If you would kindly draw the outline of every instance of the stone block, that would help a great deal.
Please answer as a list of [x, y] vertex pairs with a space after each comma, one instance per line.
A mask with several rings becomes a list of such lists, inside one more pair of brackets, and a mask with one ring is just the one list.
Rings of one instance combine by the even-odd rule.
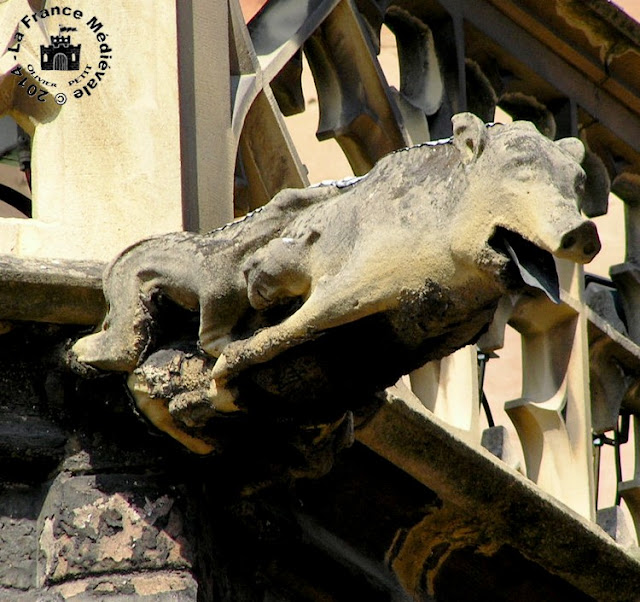
[[190, 568], [192, 552], [183, 534], [183, 517], [175, 502], [175, 497], [165, 491], [149, 478], [130, 475], [116, 475], [70, 476], [62, 473], [53, 484], [43, 507], [39, 523], [39, 547], [41, 552], [38, 569], [39, 585], [49, 585], [70, 579], [134, 571], [184, 570]]
[[16, 485], [12, 486], [5, 484], [0, 494], [0, 600], [11, 599], [4, 596], [2, 588], [21, 590], [26, 590], [34, 585], [36, 572], [37, 532], [37, 520], [41, 502], [41, 493], [39, 488], [35, 488]]

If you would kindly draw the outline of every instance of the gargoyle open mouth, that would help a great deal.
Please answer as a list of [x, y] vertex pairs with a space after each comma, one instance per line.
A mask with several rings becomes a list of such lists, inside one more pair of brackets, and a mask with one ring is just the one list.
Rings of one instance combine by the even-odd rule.
[[528, 285], [542, 290], [556, 304], [560, 304], [560, 291], [557, 271], [553, 256], [548, 251], [544, 250], [516, 233], [501, 227], [497, 227], [493, 235], [489, 241], [489, 245], [495, 250], [509, 258], [517, 268], [521, 279]]

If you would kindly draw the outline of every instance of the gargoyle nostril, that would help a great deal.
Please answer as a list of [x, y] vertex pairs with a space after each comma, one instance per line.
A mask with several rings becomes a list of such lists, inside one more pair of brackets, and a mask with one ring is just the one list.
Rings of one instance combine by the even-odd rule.
[[597, 247], [595, 243], [589, 243], [584, 246], [583, 251], [583, 252], [585, 256], [589, 256], [594, 255], [597, 251]]
[[562, 248], [565, 249], [569, 249], [573, 247], [576, 243], [576, 237], [572, 235], [568, 235], [563, 239], [562, 244]]

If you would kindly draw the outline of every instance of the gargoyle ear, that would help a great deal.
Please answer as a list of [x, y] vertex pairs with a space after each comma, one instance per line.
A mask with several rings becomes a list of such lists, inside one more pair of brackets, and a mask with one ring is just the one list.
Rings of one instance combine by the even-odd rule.
[[610, 179], [606, 167], [600, 158], [594, 153], [586, 148], [578, 138], [565, 138], [555, 142], [561, 149], [576, 160], [584, 170], [587, 177], [585, 184], [585, 189], [579, 208], [587, 217], [596, 217], [606, 214], [608, 209], [608, 198], [611, 187]]
[[487, 134], [485, 125], [478, 117], [471, 113], [466, 113], [455, 114], [452, 118], [453, 130], [453, 143], [460, 153], [464, 164], [469, 164], [476, 160], [482, 153], [486, 144]]
[[567, 154], [574, 158], [578, 164], [582, 164], [585, 156], [585, 149], [583, 143], [578, 138], [572, 137], [557, 140], [555, 143]]

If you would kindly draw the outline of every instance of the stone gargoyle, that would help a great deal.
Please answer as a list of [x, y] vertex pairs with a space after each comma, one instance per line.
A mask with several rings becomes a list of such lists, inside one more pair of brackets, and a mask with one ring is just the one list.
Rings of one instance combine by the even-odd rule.
[[[559, 302], [558, 282], [553, 256], [587, 264], [601, 247], [595, 225], [579, 215], [587, 177], [581, 166], [586, 151], [576, 137], [552, 142], [527, 122], [487, 126], [470, 113], [453, 116], [453, 138], [422, 144], [387, 155], [364, 177], [277, 194], [270, 203], [240, 220], [204, 235], [184, 232], [146, 239], [127, 248], [105, 271], [104, 288], [109, 310], [100, 331], [78, 340], [72, 348], [79, 361], [98, 368], [133, 373], [130, 384], [139, 404], [156, 425], [176, 436], [175, 425], [166, 425], [170, 413], [189, 426], [189, 406], [208, 409], [207, 417], [238, 411], [306, 417], [315, 412], [329, 424], [341, 412], [393, 384], [401, 375], [474, 342], [487, 330], [502, 295], [535, 285]], [[196, 376], [184, 377], [176, 394], [182, 401], [163, 413], [149, 407], [150, 397], [167, 396], [167, 376], [158, 377], [164, 384], [146, 385], [140, 371], [155, 351], [150, 344], [155, 324], [155, 300], [159, 294], [199, 315], [199, 346], [181, 359], [197, 357]], [[204, 450], [187, 438], [183, 443], [198, 452]], [[187, 365], [173, 362], [176, 375]]]

